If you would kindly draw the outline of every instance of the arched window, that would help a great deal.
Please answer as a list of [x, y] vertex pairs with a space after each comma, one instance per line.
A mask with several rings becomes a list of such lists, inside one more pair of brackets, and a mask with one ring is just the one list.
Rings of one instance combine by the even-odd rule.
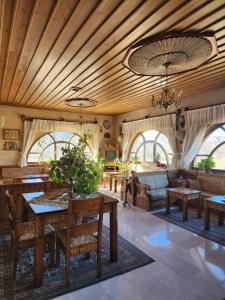
[[[46, 134], [37, 140], [33, 145], [30, 150], [28, 154], [27, 161], [29, 163], [46, 162], [50, 162], [48, 161], [58, 159], [61, 157], [62, 153], [62, 148], [67, 146], [72, 147], [78, 144], [80, 138], [78, 135], [67, 132], [52, 132], [54, 133], [50, 133]], [[91, 156], [91, 152], [89, 147], [87, 145], [86, 149], [86, 153]]]
[[200, 163], [201, 159], [203, 159], [208, 157], [211, 156], [213, 157], [216, 163], [216, 165], [215, 169], [218, 169], [225, 170], [225, 124], [222, 125], [218, 126], [206, 136], [200, 149], [194, 160], [194, 167], [197, 167], [199, 161]]
[[131, 158], [136, 155], [138, 157], [139, 161], [143, 161], [152, 162], [158, 160], [160, 160], [161, 163], [166, 164], [171, 164], [172, 157], [173, 153], [167, 138], [166, 136], [158, 131], [154, 130], [150, 130], [139, 134], [134, 141], [131, 148], [130, 154], [130, 158]]

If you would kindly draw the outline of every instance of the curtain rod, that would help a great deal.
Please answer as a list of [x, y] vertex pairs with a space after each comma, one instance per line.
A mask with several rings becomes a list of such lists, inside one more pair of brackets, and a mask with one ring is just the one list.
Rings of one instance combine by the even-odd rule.
[[31, 121], [36, 120], [40, 119], [38, 120], [56, 121], [68, 122], [77, 123], [81, 123], [86, 124], [84, 123], [96, 124], [98, 123], [96, 117], [95, 119], [91, 121], [92, 120], [88, 121], [84, 121], [81, 119], [73, 120], [69, 120], [62, 118], [54, 119], [46, 118], [32, 117], [28, 117], [24, 115], [22, 115], [22, 121]]
[[176, 112], [172, 112], [172, 113], [165, 114], [163, 115], [151, 116], [147, 115], [143, 118], [132, 120], [127, 121], [126, 119], [121, 122], [123, 123], [128, 123], [137, 121], [141, 121], [142, 120], [154, 118], [164, 116], [175, 114], [176, 114]]
[[[181, 109], [178, 109], [174, 112], [162, 115], [153, 116], [151, 117], [148, 115], [143, 118], [132, 120], [127, 121], [126, 119], [121, 122], [123, 123], [127, 123], [132, 122], [139, 121], [143, 120], [157, 117], [170, 115], [174, 114], [178, 114], [176, 113]], [[224, 104], [225, 104], [225, 102], [217, 104], [212, 104], [210, 105], [197, 108], [187, 108], [189, 107], [183, 108], [185, 111], [190, 111], [197, 110], [209, 107], [218, 106]]]
[[225, 102], [224, 102], [217, 104], [213, 104], [201, 107], [197, 108], [192, 108], [188, 109], [190, 108], [185, 108], [185, 111], [190, 111], [197, 110], [201, 109], [215, 106], [219, 106], [225, 104]]

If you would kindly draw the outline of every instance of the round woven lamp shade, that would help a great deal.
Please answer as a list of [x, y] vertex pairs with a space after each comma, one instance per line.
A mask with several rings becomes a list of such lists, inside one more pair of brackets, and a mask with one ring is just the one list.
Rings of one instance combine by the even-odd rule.
[[142, 40], [132, 46], [128, 51], [123, 62], [125, 66], [138, 75], [161, 76], [165, 76], [165, 65], [169, 65], [167, 73], [169, 75], [180, 73], [188, 70], [195, 69], [214, 56], [218, 53], [214, 36], [213, 33], [201, 34], [194, 32], [187, 32], [183, 33], [177, 32], [171, 32], [153, 36]]
[[95, 100], [88, 98], [73, 98], [65, 100], [65, 104], [69, 106], [76, 107], [80, 107], [84, 108], [96, 106], [97, 102]]

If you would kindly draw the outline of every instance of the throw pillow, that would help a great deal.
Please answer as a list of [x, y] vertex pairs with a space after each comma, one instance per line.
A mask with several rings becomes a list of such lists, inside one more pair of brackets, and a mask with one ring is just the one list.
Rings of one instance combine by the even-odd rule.
[[188, 179], [188, 188], [196, 190], [201, 190], [201, 184], [199, 180], [200, 179]]

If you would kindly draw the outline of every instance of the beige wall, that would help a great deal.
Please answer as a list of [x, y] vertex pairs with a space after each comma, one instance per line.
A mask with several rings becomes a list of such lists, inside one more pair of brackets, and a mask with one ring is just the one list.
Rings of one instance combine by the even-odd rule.
[[[63, 118], [67, 120], [75, 120], [79, 118], [79, 115], [75, 113], [71, 113], [54, 111], [33, 109], [2, 105], [0, 105], [0, 116], [4, 116], [4, 128], [15, 129], [21, 129], [21, 137], [20, 141], [16, 142], [19, 149], [21, 149], [22, 133], [22, 124], [23, 124], [21, 116], [24, 115], [29, 117], [46, 118], [52, 119], [57, 118], [55, 119]], [[105, 144], [113, 144], [114, 140], [114, 135], [113, 137], [114, 132], [113, 128], [115, 123], [115, 118], [111, 116], [84, 115], [84, 120], [92, 120], [96, 118], [100, 126], [102, 127], [103, 131], [100, 135], [100, 146], [103, 146]], [[3, 144], [7, 141], [3, 139], [3, 130], [4, 129], [0, 128], [0, 165], [17, 165], [19, 161], [20, 156], [20, 152], [11, 150], [9, 151], [3, 150]], [[108, 130], [103, 129], [103, 120], [110, 120], [111, 124], [111, 128]], [[104, 133], [108, 131], [111, 135], [111, 139], [104, 139]]]

